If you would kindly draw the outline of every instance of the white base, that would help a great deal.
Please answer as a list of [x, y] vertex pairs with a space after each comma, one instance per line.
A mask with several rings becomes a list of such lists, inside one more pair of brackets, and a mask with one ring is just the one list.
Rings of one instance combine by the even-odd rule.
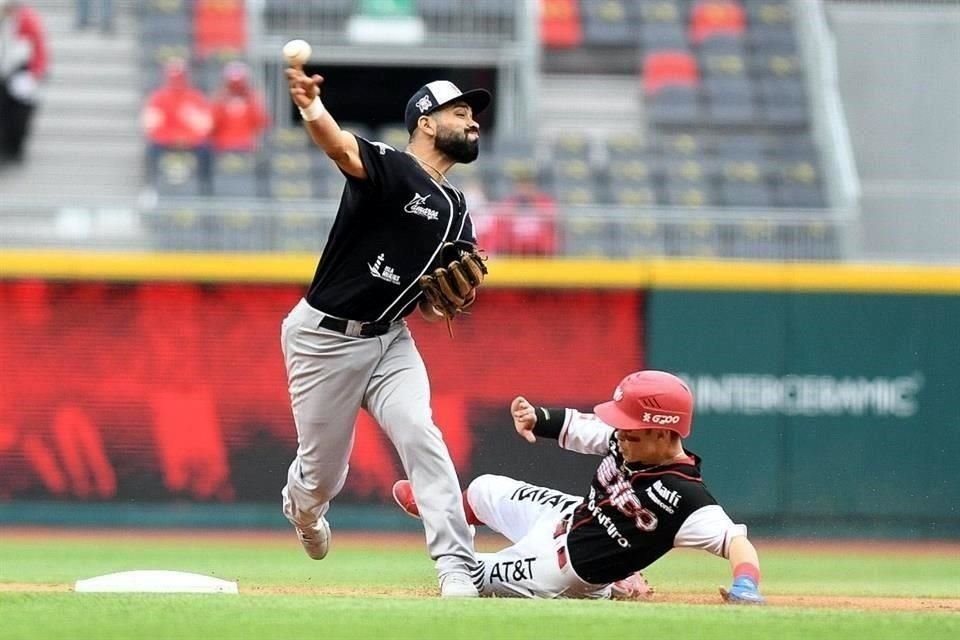
[[238, 594], [237, 583], [193, 573], [161, 570], [136, 570], [109, 574], [76, 581], [74, 590], [78, 592], [93, 593], [211, 593]]

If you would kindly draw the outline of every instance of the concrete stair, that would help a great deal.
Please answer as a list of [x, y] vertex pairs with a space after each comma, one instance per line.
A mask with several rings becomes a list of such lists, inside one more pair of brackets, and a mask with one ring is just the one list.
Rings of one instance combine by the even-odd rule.
[[603, 137], [625, 130], [641, 131], [645, 128], [640, 82], [635, 75], [606, 75], [600, 76], [573, 74], [545, 74], [540, 80], [538, 104], [540, 135], [549, 138], [562, 131], [580, 131], [592, 136]]
[[40, 14], [47, 34], [51, 63], [43, 100], [34, 117], [31, 134], [27, 144], [27, 159], [23, 165], [0, 170], [0, 210], [7, 204], [43, 202], [47, 206], [96, 206], [105, 204], [134, 203], [142, 184], [144, 146], [139, 121], [143, 98], [138, 73], [137, 25], [132, 2], [117, 2], [115, 8], [114, 33], [102, 34], [94, 28], [82, 32], [74, 30], [73, 3], [65, 0], [30, 0]]

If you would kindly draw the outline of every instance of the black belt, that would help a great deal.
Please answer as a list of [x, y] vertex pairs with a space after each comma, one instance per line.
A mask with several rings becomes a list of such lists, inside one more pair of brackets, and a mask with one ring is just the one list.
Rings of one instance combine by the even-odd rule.
[[336, 318], [326, 315], [319, 322], [320, 327], [341, 333], [348, 336], [355, 337], [373, 337], [383, 335], [389, 331], [393, 323], [384, 321], [376, 322], [363, 322]]

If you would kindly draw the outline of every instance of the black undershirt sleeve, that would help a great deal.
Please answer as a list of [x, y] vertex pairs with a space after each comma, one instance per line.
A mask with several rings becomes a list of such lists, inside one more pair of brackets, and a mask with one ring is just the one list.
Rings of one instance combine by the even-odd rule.
[[534, 427], [533, 432], [535, 436], [559, 439], [560, 434], [566, 419], [566, 408], [556, 408], [536, 407], [535, 410], [537, 421]]

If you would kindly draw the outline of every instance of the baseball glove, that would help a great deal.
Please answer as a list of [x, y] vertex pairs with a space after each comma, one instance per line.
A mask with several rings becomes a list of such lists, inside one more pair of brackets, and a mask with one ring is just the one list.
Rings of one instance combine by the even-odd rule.
[[450, 323], [456, 316], [470, 307], [476, 301], [476, 289], [482, 282], [488, 270], [485, 264], [486, 256], [474, 244], [464, 241], [447, 242], [441, 247], [440, 256], [441, 266], [420, 278], [419, 285], [428, 303]]

